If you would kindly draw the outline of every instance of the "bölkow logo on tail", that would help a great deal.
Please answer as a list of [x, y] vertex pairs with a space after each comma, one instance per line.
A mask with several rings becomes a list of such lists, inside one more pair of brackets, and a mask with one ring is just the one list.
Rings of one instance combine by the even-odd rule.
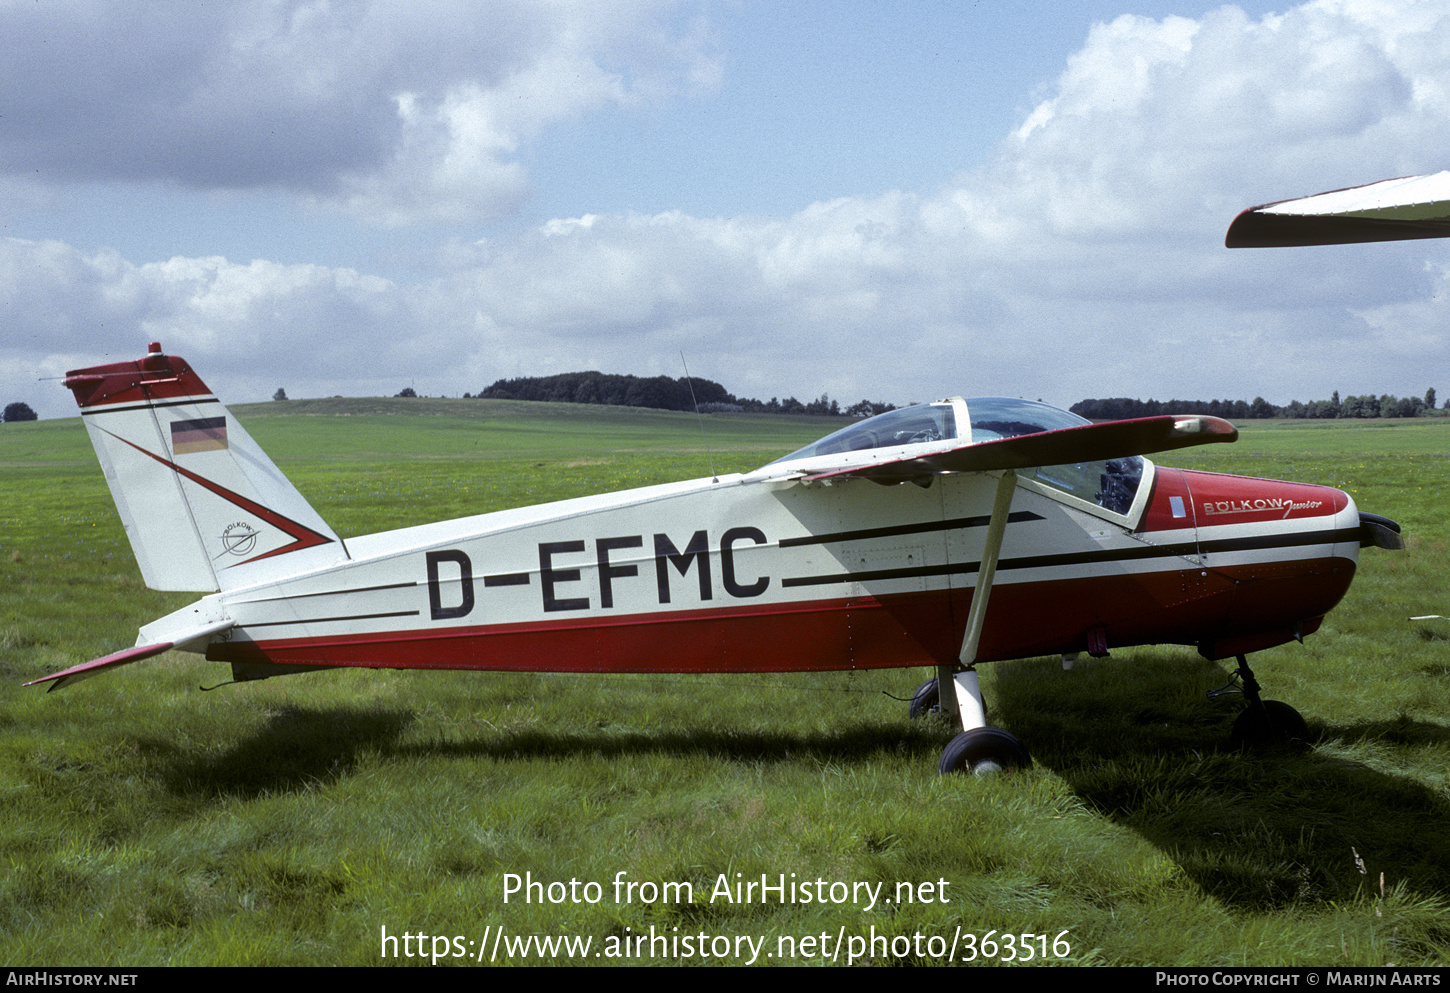
[[245, 522], [235, 522], [226, 528], [221, 537], [224, 552], [240, 557], [250, 554], [256, 546], [258, 532]]

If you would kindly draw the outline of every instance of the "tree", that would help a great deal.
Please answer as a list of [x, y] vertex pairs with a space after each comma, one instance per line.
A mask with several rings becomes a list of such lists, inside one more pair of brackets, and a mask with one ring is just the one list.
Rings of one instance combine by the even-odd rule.
[[1424, 398], [1424, 407], [1429, 410], [1434, 410], [1436, 407], [1436, 390], [1432, 387], [1426, 390]]
[[19, 401], [6, 406], [3, 413], [3, 422], [33, 421], [38, 419], [37, 413], [25, 403]]
[[1418, 415], [1421, 403], [1417, 398], [1407, 398], [1381, 397], [1381, 415], [1387, 417], [1414, 417]]
[[398, 397], [404, 397], [415, 398], [417, 395], [412, 387], [405, 388], [396, 395]]
[[284, 401], [288, 399], [284, 388], [279, 387], [277, 391], [274, 394], [272, 399], [275, 401]]

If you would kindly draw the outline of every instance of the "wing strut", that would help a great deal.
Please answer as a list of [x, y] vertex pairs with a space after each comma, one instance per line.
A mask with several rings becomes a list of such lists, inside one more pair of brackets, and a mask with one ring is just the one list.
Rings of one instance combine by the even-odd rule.
[[1017, 481], [1016, 472], [1008, 468], [999, 478], [992, 511], [957, 666], [939, 666], [937, 670], [939, 704], [944, 715], [953, 723], [960, 723], [964, 731], [986, 726], [985, 711], [973, 666], [977, 658], [989, 600]]

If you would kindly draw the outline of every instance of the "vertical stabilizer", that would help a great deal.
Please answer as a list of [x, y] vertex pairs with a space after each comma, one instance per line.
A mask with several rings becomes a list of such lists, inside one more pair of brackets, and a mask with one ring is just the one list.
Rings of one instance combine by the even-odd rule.
[[164, 354], [155, 342], [144, 359], [70, 371], [64, 383], [74, 393], [147, 586], [160, 590], [217, 591], [334, 565], [348, 557], [340, 540], [182, 359]]

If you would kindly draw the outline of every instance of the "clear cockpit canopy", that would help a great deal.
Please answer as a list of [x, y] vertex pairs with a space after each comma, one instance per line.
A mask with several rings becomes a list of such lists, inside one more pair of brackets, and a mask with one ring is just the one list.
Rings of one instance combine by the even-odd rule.
[[827, 455], [938, 442], [957, 438], [957, 403], [944, 401], [931, 404], [921, 404], [889, 411], [855, 423], [830, 434], [816, 442], [775, 460], [770, 465]]
[[[901, 458], [909, 458], [935, 450], [949, 449], [966, 442], [974, 444], [1084, 425], [1091, 422], [1075, 414], [1040, 402], [1004, 397], [958, 398], [897, 409], [852, 424], [769, 464], [773, 465], [878, 449], [902, 449]], [[1128, 514], [1142, 479], [1146, 462], [1139, 456], [1016, 470], [1020, 479], [1028, 479], [1115, 514]]]

